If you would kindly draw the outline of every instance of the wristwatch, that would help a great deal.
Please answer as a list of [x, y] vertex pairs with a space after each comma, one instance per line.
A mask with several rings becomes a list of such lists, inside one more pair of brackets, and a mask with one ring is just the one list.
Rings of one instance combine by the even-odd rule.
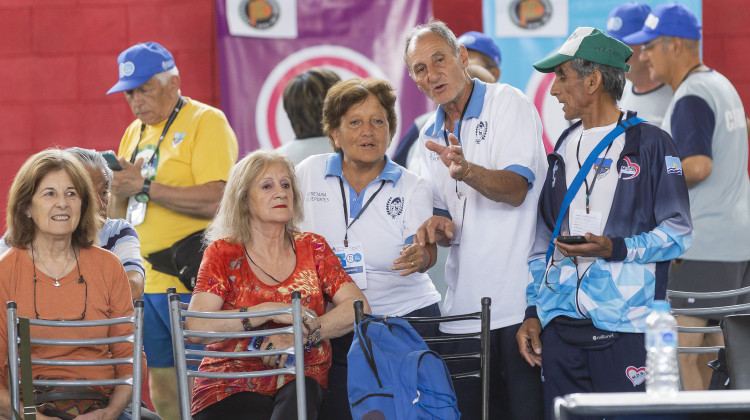
[[149, 194], [151, 183], [151, 179], [148, 178], [144, 180], [144, 182], [141, 191], [136, 194], [135, 196], [135, 200], [140, 203], [146, 203], [150, 200], [150, 196]]

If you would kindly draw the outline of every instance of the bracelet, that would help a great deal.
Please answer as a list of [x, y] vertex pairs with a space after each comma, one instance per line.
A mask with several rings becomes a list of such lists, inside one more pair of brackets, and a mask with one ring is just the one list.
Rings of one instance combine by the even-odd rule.
[[429, 259], [429, 260], [426, 266], [418, 272], [422, 273], [426, 272], [430, 267], [432, 263], [432, 259], [433, 259], [432, 255], [428, 248], [424, 247], [423, 249], [428, 253]]
[[470, 164], [467, 160], [467, 168], [463, 175], [458, 179], [456, 180], [461, 181], [463, 182], [469, 175], [470, 171]]
[[[241, 318], [242, 325], [245, 331], [251, 331], [253, 328], [249, 318]], [[244, 306], [239, 309], [239, 312], [245, 312], [249, 311], [247, 306]]]

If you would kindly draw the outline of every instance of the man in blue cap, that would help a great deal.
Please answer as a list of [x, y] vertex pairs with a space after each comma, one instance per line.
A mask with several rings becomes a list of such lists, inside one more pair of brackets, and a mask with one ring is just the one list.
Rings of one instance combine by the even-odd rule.
[[[592, 27], [582, 27], [575, 30], [557, 52], [533, 65], [539, 72], [556, 74], [549, 93], [561, 103], [567, 120], [580, 120], [562, 133], [548, 159], [549, 167], [539, 201], [534, 245], [528, 259], [532, 282], [526, 289], [527, 307], [524, 322], [517, 335], [519, 351], [529, 365], [542, 365], [546, 417], [551, 419], [554, 397], [577, 392], [644, 392], [646, 355], [644, 333], [652, 301], [665, 299], [669, 262], [684, 252], [691, 242], [691, 227], [687, 188], [682, 172], [669, 170], [664, 164], [677, 160], [677, 149], [667, 133], [650, 123], [633, 124], [633, 112], [622, 112], [618, 106], [632, 49]], [[580, 172], [585, 181], [575, 181]]]
[[[651, 79], [647, 67], [639, 58], [639, 54], [634, 54], [626, 63], [632, 67], [626, 75], [627, 80], [622, 98], [618, 103], [620, 108], [637, 112], [638, 116], [647, 120], [655, 125], [660, 126], [664, 118], [664, 113], [672, 97], [672, 90], [668, 85]], [[627, 36], [640, 30], [651, 10], [649, 6], [643, 3], [629, 2], [616, 7], [610, 12], [607, 22], [607, 35], [621, 41]], [[626, 42], [633, 51], [640, 51], [641, 44], [635, 44], [631, 45]]]
[[[141, 253], [148, 262], [146, 266], [144, 329], [144, 346], [148, 361], [149, 381], [152, 402], [163, 419], [178, 419], [179, 415], [166, 290], [173, 286], [186, 303], [190, 298], [190, 282], [194, 280], [200, 261], [201, 232], [207, 225], [217, 210], [230, 169], [239, 156], [236, 137], [224, 114], [219, 110], [181, 95], [179, 73], [171, 53], [154, 41], [135, 45], [122, 52], [118, 58], [119, 80], [106, 94], [122, 91], [136, 118], [125, 131], [118, 152], [121, 169], [115, 170], [111, 191], [110, 216], [124, 218], [134, 225], [141, 241]], [[173, 245], [180, 242], [179, 253]], [[184, 258], [189, 264], [180, 263]]]
[[501, 72], [500, 68], [501, 60], [501, 53], [496, 43], [488, 36], [480, 32], [471, 31], [462, 35], [458, 38], [458, 42], [467, 48], [470, 65], [478, 65], [488, 70], [494, 77], [494, 83], [500, 79]]
[[[662, 128], [671, 134], [678, 148], [682, 168], [689, 187], [690, 203], [695, 232], [695, 242], [689, 251], [671, 266], [669, 289], [691, 292], [718, 292], [750, 286], [750, 219], [750, 181], [748, 177], [748, 135], [744, 107], [736, 90], [724, 76], [703, 64], [700, 55], [701, 26], [693, 13], [682, 5], [674, 3], [657, 6], [651, 12], [640, 31], [624, 38], [627, 43], [642, 43], [641, 58], [649, 68], [651, 77], [668, 85], [674, 90], [674, 96], [667, 109]], [[696, 354], [681, 354], [681, 364], [685, 388], [690, 390], [707, 388], [710, 371]], [[749, 302], [748, 295], [717, 299], [670, 299], [674, 308], [693, 308], [723, 306]], [[724, 344], [721, 334], [680, 333], [680, 346], [715, 346]], [[718, 322], [724, 314], [710, 314], [702, 316], [677, 316], [678, 326], [702, 326]]]

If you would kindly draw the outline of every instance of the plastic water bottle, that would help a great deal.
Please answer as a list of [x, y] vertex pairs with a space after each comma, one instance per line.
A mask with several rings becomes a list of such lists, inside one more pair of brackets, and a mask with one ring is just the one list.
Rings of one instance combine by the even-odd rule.
[[647, 372], [646, 381], [646, 390], [648, 394], [662, 396], [675, 394], [679, 391], [680, 383], [677, 355], [677, 325], [675, 319], [670, 313], [670, 306], [668, 302], [661, 300], [653, 301], [652, 312], [646, 319], [646, 347], [647, 353], [646, 368]]

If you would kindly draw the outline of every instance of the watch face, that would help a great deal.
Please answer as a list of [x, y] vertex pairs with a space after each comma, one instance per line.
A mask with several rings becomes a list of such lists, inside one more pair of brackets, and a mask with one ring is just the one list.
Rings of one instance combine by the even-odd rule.
[[148, 202], [150, 197], [149, 196], [147, 193], [143, 192], [140, 192], [135, 195], [135, 200], [140, 203], [146, 203]]

